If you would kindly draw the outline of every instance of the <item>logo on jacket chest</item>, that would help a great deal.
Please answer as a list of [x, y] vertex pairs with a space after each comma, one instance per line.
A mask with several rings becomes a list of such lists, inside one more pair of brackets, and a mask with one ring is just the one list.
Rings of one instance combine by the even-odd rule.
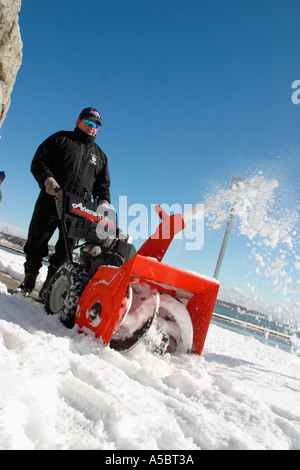
[[98, 164], [97, 163], [97, 156], [93, 154], [91, 154], [90, 157], [90, 163], [92, 163], [94, 165]]

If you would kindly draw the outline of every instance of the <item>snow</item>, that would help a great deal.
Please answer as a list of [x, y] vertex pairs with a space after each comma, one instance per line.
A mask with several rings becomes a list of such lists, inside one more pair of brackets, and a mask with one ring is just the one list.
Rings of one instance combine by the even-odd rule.
[[[47, 316], [42, 306], [9, 294], [5, 285], [0, 283], [0, 445], [2, 450], [32, 449], [37, 450], [53, 449], [146, 450], [253, 449], [300, 449], [300, 356], [266, 345], [253, 337], [233, 332], [211, 323], [202, 357], [180, 353], [156, 358], [141, 344], [127, 354], [121, 354], [103, 345], [96, 339], [65, 328], [56, 316]], [[0, 270], [22, 280], [23, 274], [23, 257], [0, 248]], [[42, 282], [47, 270], [43, 267], [38, 283]]]

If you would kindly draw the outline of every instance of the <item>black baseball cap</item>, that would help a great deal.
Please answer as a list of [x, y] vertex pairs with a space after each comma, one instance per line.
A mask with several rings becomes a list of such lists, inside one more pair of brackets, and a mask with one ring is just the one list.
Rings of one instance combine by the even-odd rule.
[[92, 107], [88, 107], [83, 109], [80, 114], [79, 117], [80, 120], [87, 119], [92, 119], [96, 120], [99, 124], [101, 127], [102, 125], [101, 120], [101, 116], [99, 112], [96, 108]]

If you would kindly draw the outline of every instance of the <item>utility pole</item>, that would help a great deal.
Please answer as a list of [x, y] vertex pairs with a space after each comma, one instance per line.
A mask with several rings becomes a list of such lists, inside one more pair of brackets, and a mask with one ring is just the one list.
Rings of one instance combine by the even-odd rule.
[[[218, 258], [213, 277], [216, 279], [218, 279], [225, 252], [227, 245], [232, 225], [235, 214], [235, 210], [234, 203], [233, 201], [229, 214], [226, 228]], [[233, 177], [230, 184], [230, 189], [242, 182], [245, 182], [245, 180], [240, 178], [234, 177]]]

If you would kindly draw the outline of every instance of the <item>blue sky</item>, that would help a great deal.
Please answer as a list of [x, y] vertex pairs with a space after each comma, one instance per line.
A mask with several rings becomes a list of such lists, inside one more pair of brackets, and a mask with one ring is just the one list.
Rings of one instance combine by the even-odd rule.
[[[19, 18], [23, 43], [23, 60], [12, 95], [12, 103], [0, 133], [0, 169], [6, 171], [7, 177], [2, 186], [3, 197], [0, 209], [1, 224], [10, 223], [27, 228], [38, 192], [38, 187], [30, 172], [30, 164], [37, 146], [52, 133], [64, 129], [73, 129], [79, 112], [86, 106], [96, 106], [102, 114], [103, 126], [98, 133], [97, 142], [108, 156], [112, 182], [111, 189], [113, 204], [117, 205], [119, 196], [127, 195], [128, 205], [139, 203], [147, 205], [158, 203], [196, 204], [218, 188], [227, 188], [233, 176], [247, 178], [260, 170], [268, 178], [277, 178], [288, 207], [299, 205], [300, 106], [292, 103], [292, 82], [300, 79], [299, 24], [300, 0], [27, 0], [22, 2]], [[203, 250], [186, 252], [176, 245], [165, 260], [172, 264], [209, 275], [213, 274], [225, 227], [219, 230], [206, 232]], [[249, 250], [243, 238], [233, 232], [220, 275], [220, 282], [246, 290], [249, 282]], [[251, 283], [256, 285], [256, 292], [270, 299], [273, 295], [268, 280], [253, 277]]]

